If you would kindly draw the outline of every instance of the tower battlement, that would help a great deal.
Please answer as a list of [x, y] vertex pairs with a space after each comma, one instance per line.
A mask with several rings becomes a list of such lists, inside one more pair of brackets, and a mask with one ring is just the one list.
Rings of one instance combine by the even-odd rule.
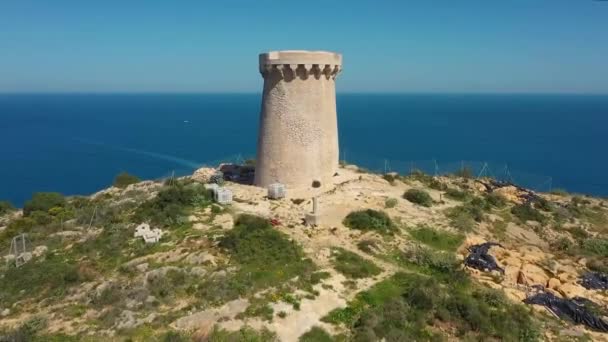
[[276, 51], [259, 54], [259, 69], [264, 78], [273, 74], [277, 74], [284, 78], [292, 78], [296, 76], [303, 78], [307, 78], [312, 75], [318, 80], [323, 76], [328, 79], [330, 78], [334, 79], [341, 70], [342, 64], [342, 56], [333, 52], [319, 51], [300, 51], [294, 50], [290, 51]]

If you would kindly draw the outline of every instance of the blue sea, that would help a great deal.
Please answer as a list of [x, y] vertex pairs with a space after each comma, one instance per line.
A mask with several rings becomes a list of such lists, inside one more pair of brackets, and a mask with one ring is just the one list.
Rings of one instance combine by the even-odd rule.
[[[67, 194], [87, 194], [108, 186], [118, 172], [127, 171], [143, 178], [156, 178], [189, 173], [200, 165], [226, 159], [244, 159], [255, 155], [260, 98], [260, 94], [214, 94], [24, 95], [0, 95], [0, 197], [21, 206], [35, 191], [57, 191]], [[538, 181], [549, 180], [549, 185], [570, 191], [604, 196], [608, 195], [608, 96], [543, 95], [338, 94], [339, 133], [342, 157], [374, 169], [415, 164], [409, 161], [437, 161], [440, 168], [453, 162], [466, 161], [488, 162], [492, 165], [507, 165], [509, 169]]]

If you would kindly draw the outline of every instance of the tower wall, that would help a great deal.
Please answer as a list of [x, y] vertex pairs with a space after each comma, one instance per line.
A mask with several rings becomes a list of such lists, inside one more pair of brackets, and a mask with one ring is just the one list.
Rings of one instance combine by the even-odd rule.
[[335, 90], [335, 80], [342, 67], [342, 56], [331, 52], [303, 51], [279, 51], [261, 54], [259, 60], [260, 71], [264, 79], [264, 84], [258, 141], [255, 177], [255, 184], [263, 187], [279, 182], [284, 184], [289, 188], [302, 188], [311, 187], [313, 181], [320, 181], [322, 186], [330, 182], [331, 178], [337, 170], [339, 154]]

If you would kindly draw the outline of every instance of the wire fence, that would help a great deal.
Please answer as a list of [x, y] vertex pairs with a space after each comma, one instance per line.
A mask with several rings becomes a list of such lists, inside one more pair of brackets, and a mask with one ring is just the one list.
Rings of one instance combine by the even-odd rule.
[[[452, 175], [463, 175], [473, 178], [492, 178], [504, 182], [510, 183], [539, 192], [551, 192], [553, 180], [550, 176], [529, 173], [511, 168], [507, 163], [476, 161], [442, 161], [435, 159], [406, 161], [393, 159], [372, 157], [343, 150], [340, 155], [342, 163], [353, 164], [373, 172], [382, 174], [390, 172], [396, 172], [403, 175], [408, 175], [419, 171], [433, 176]], [[252, 160], [256, 157], [240, 154], [237, 154], [201, 163], [198, 167], [216, 167], [222, 163], [244, 164], [247, 160]], [[168, 172], [158, 178], [163, 179], [191, 175], [195, 168], [179, 168]]]
[[507, 163], [488, 162], [480, 161], [440, 161], [436, 159], [407, 161], [384, 158], [375, 158], [356, 154], [345, 151], [341, 153], [341, 160], [343, 163], [354, 164], [376, 173], [381, 173], [396, 172], [403, 175], [407, 175], [417, 172], [422, 172], [433, 176], [452, 175], [461, 175], [473, 178], [492, 178], [499, 181], [510, 183], [539, 192], [551, 192], [553, 180], [550, 176], [534, 174], [512, 169]]

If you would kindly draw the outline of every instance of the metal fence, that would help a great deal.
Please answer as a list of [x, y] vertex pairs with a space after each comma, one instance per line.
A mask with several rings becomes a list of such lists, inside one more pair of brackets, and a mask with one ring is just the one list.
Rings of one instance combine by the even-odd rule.
[[510, 183], [539, 192], [551, 192], [553, 179], [549, 176], [533, 174], [513, 169], [506, 163], [502, 163], [478, 161], [441, 161], [436, 159], [407, 161], [384, 158], [375, 158], [345, 151], [341, 153], [341, 161], [344, 163], [354, 164], [376, 173], [381, 173], [396, 172], [400, 174], [407, 175], [417, 172], [422, 172], [426, 174], [437, 176], [444, 175], [463, 175], [473, 178], [481, 178], [488, 177], [501, 181]]
[[[400, 174], [407, 175], [417, 171], [436, 176], [445, 175], [464, 174], [473, 178], [489, 177], [497, 180], [511, 183], [539, 192], [550, 192], [552, 188], [553, 177], [529, 173], [511, 168], [507, 163], [476, 161], [442, 161], [434, 159], [408, 161], [385, 158], [372, 157], [343, 150], [340, 156], [343, 163], [355, 164], [372, 172], [379, 173], [396, 172]], [[231, 163], [242, 164], [255, 157], [239, 154], [235, 154], [227, 157], [202, 163], [198, 167], [216, 167], [222, 163]], [[189, 175], [196, 169], [190, 168], [180, 168], [166, 173], [159, 178], [177, 177]]]

